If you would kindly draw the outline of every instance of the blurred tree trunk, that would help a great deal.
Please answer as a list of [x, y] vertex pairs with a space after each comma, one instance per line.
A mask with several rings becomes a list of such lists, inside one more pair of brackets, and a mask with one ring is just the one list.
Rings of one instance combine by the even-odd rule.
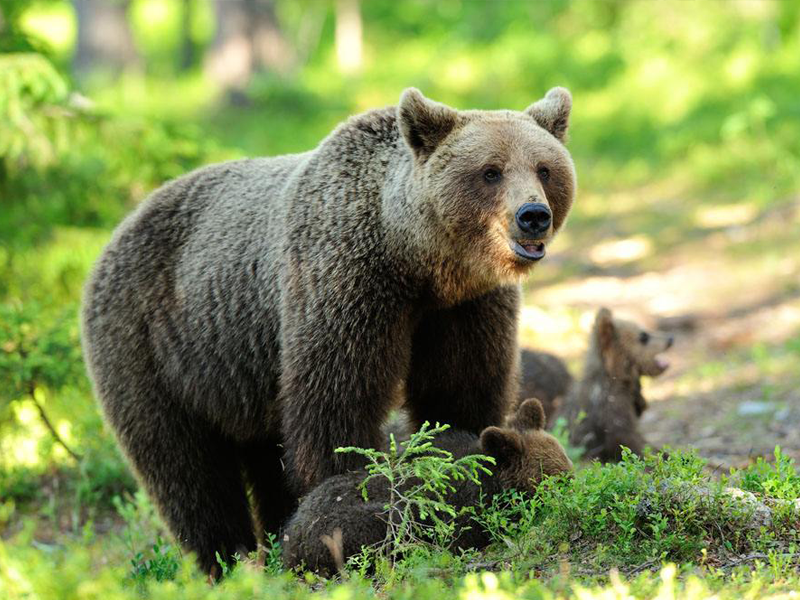
[[181, 37], [180, 62], [179, 66], [180, 70], [185, 71], [190, 69], [195, 65], [196, 59], [196, 45], [192, 36], [192, 23], [194, 16], [195, 0], [183, 0], [182, 4], [181, 25]]
[[284, 36], [277, 19], [273, 0], [215, 0], [217, 31], [214, 42], [207, 58], [207, 68], [210, 75], [224, 86], [241, 89], [246, 85], [256, 70], [267, 70], [285, 73], [289, 70], [294, 60], [294, 50]]
[[359, 0], [336, 0], [336, 16], [335, 43], [338, 67], [342, 73], [354, 73], [360, 70], [362, 63], [362, 23]]
[[73, 61], [73, 68], [78, 75], [84, 74], [93, 69], [102, 69], [118, 72], [138, 62], [138, 56], [127, 17], [130, 0], [73, 0], [78, 24], [77, 48]]

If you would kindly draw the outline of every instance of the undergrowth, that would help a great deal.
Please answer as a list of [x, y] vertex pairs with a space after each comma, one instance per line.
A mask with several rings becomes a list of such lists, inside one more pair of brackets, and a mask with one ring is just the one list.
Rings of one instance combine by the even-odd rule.
[[[403, 552], [393, 563], [383, 560], [374, 565], [375, 554], [367, 552], [351, 560], [340, 575], [327, 581], [311, 573], [285, 571], [281, 566], [279, 538], [269, 535], [264, 549], [225, 567], [225, 581], [211, 588], [197, 571], [191, 555], [184, 555], [162, 536], [166, 535], [148, 499], [140, 492], [129, 501], [115, 500], [117, 511], [126, 524], [112, 551], [96, 549], [90, 532], [66, 540], [45, 554], [33, 548], [30, 526], [0, 545], [0, 597], [158, 597], [246, 597], [303, 598], [314, 589], [316, 598], [372, 598], [377, 590], [383, 598], [492, 598], [613, 597], [647, 597], [665, 589], [683, 597], [763, 595], [765, 586], [797, 585], [798, 552], [797, 514], [766, 527], [751, 528], [752, 508], [724, 490], [736, 482], [768, 501], [794, 497], [797, 478], [794, 464], [776, 448], [776, 462], [761, 461], [718, 482], [710, 477], [702, 460], [690, 451], [639, 457], [627, 452], [621, 463], [612, 465], [588, 464], [569, 476], [546, 478], [533, 496], [514, 491], [490, 499], [473, 514], [477, 524], [489, 531], [495, 543], [485, 552], [449, 553], [444, 540], [417, 543], [405, 536], [402, 541]], [[439, 472], [448, 463], [452, 469], [452, 457], [431, 452], [429, 441], [423, 440], [427, 472]], [[380, 477], [393, 476], [399, 464], [376, 461]], [[474, 570], [503, 571], [499, 574], [469, 574]], [[54, 569], [60, 574], [55, 578], [41, 575]], [[628, 577], [617, 574], [616, 569], [634, 574]], [[408, 470], [413, 460], [400, 467]]]
[[386, 559], [393, 564], [414, 545], [445, 545], [456, 533], [453, 520], [459, 513], [446, 499], [458, 482], [468, 480], [479, 486], [479, 472], [490, 473], [489, 467], [496, 461], [491, 457], [476, 454], [456, 458], [448, 451], [434, 445], [435, 437], [449, 429], [449, 424], [432, 426], [426, 421], [418, 431], [410, 435], [408, 440], [398, 442], [391, 434], [388, 451], [353, 447], [337, 448], [336, 453], [354, 453], [365, 457], [367, 475], [360, 487], [364, 500], [368, 499], [368, 483], [376, 479], [388, 488], [389, 494], [383, 517], [387, 525], [386, 537], [378, 548], [373, 549], [375, 556]]

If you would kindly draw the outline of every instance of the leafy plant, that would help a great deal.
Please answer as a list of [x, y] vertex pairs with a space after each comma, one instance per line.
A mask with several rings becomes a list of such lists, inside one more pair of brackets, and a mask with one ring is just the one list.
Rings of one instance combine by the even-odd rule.
[[456, 459], [451, 452], [437, 447], [432, 443], [435, 437], [448, 429], [449, 425], [435, 425], [432, 429], [426, 421], [419, 430], [411, 435], [408, 440], [398, 443], [391, 434], [388, 451], [351, 447], [337, 448], [335, 452], [359, 454], [367, 460], [367, 476], [360, 486], [364, 499], [368, 499], [367, 485], [374, 480], [388, 488], [388, 498], [383, 516], [387, 526], [386, 536], [376, 553], [394, 562], [411, 547], [420, 543], [441, 544], [453, 534], [455, 526], [453, 520], [457, 515], [456, 509], [448, 503], [447, 497], [456, 482], [467, 480], [479, 485], [479, 472], [492, 474], [483, 464], [494, 465], [494, 459], [481, 455], [469, 455]]
[[29, 303], [23, 306], [16, 304], [0, 304], [0, 397], [0, 414], [7, 414], [12, 402], [26, 399], [34, 404], [43, 422], [52, 436], [77, 462], [81, 458], [64, 440], [47, 414], [42, 398], [42, 389], [57, 391], [66, 387], [81, 385], [85, 379], [75, 316], [77, 309], [71, 306], [48, 312], [35, 303]]
[[[584, 448], [571, 445], [570, 440], [569, 427], [566, 418], [561, 416], [556, 419], [550, 432], [561, 444], [567, 455], [573, 463], [577, 463], [581, 458], [585, 452]], [[576, 424], [586, 417], [585, 412], [581, 411], [576, 420]]]
[[524, 552], [523, 544], [526, 534], [534, 529], [536, 521], [539, 516], [539, 510], [540, 499], [516, 490], [509, 490], [503, 493], [493, 496], [488, 506], [476, 507], [472, 517], [485, 531], [489, 533], [493, 541], [498, 542], [516, 550], [520, 553]]
[[762, 494], [768, 497], [783, 500], [796, 500], [800, 495], [800, 474], [796, 470], [794, 460], [782, 452], [780, 447], [775, 447], [774, 452], [775, 462], [769, 462], [762, 457], [758, 457], [755, 463], [738, 472], [732, 471], [732, 482], [737, 484], [744, 490]]
[[265, 550], [264, 570], [270, 574], [277, 574], [283, 571], [282, 552], [282, 548], [277, 534], [267, 532], [264, 542]]
[[143, 586], [145, 582], [151, 579], [159, 582], [173, 580], [180, 566], [180, 552], [171, 545], [165, 542], [159, 537], [151, 547], [149, 553], [138, 552], [131, 560], [132, 567], [128, 577], [139, 586]]

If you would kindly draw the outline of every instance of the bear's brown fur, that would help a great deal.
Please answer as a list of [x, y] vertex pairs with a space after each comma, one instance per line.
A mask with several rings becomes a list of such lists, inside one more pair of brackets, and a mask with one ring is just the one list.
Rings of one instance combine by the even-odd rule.
[[[567, 218], [576, 188], [574, 166], [563, 144], [571, 105], [570, 93], [558, 87], [524, 111], [459, 111], [426, 99], [416, 89], [405, 90], [398, 105], [355, 116], [336, 128], [316, 149], [302, 154], [230, 162], [201, 169], [162, 186], [119, 226], [96, 265], [84, 295], [83, 337], [88, 369], [106, 418], [139, 478], [182, 546], [197, 553], [203, 570], [216, 568], [216, 551], [226, 560], [235, 550], [255, 548], [255, 531], [276, 531], [296, 506], [296, 499], [327, 477], [359, 465], [355, 457], [332, 453], [339, 446], [375, 447], [381, 443], [381, 425], [401, 388], [413, 424], [439, 421], [475, 434], [500, 422], [516, 392], [518, 285]], [[553, 218], [536, 240], [521, 230], [515, 212], [530, 201], [546, 205]], [[253, 525], [245, 487], [251, 488], [257, 522]]]
[[546, 414], [548, 427], [552, 427], [555, 414], [559, 407], [570, 390], [573, 383], [573, 378], [563, 360], [553, 354], [537, 350], [522, 349], [520, 357], [520, 390], [518, 395], [520, 403], [527, 398], [534, 397], [540, 400]]
[[630, 321], [614, 318], [608, 309], [602, 308], [597, 313], [586, 358], [583, 377], [567, 396], [559, 413], [567, 418], [570, 434], [570, 443], [586, 450], [585, 458], [617, 462], [621, 457], [622, 445], [641, 455], [646, 443], [638, 428], [639, 418], [646, 407], [646, 401], [641, 393], [641, 376], [659, 376], [668, 366], [668, 362], [659, 355], [671, 347], [674, 338], [664, 334], [646, 331]]
[[[389, 492], [386, 480], [377, 478], [367, 483], [368, 501], [364, 501], [358, 486], [366, 477], [364, 470], [331, 477], [324, 481], [303, 499], [285, 531], [283, 547], [284, 562], [289, 569], [300, 565], [327, 574], [334, 572], [341, 561], [359, 553], [362, 547], [374, 547], [383, 541], [387, 533], [385, 510]], [[479, 505], [481, 497], [488, 498], [511, 488], [532, 493], [544, 476], [556, 474], [571, 470], [572, 464], [557, 440], [543, 430], [545, 416], [541, 404], [536, 400], [530, 399], [522, 403], [514, 416], [505, 427], [489, 427], [479, 435], [458, 430], [448, 430], [433, 442], [436, 446], [448, 450], [457, 458], [472, 454], [482, 454], [495, 457], [494, 475], [481, 474], [479, 485], [469, 481], [460, 482], [448, 497], [449, 504], [457, 509]], [[490, 535], [466, 517], [457, 522], [457, 536], [453, 543], [454, 548], [482, 548], [490, 543]], [[337, 548], [331, 548], [331, 540], [336, 542]]]

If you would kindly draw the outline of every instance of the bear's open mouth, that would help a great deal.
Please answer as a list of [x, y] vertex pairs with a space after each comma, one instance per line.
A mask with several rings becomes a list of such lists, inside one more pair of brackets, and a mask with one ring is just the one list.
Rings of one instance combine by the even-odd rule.
[[545, 242], [521, 240], [523, 241], [514, 241], [512, 248], [516, 255], [530, 261], [537, 261], [543, 258], [546, 253]]
[[655, 359], [655, 363], [659, 370], [663, 372], [669, 368], [670, 363], [668, 359], [658, 356]]

